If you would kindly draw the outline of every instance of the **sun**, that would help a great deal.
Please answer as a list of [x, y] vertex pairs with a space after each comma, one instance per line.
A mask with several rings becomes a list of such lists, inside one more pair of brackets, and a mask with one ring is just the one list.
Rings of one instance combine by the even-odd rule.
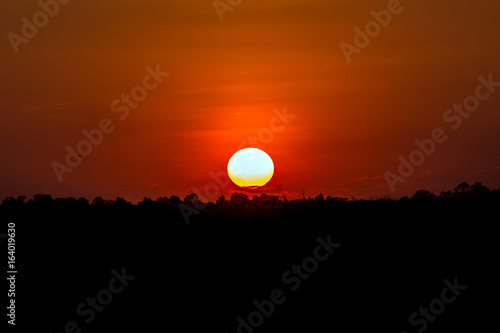
[[274, 171], [274, 164], [270, 156], [265, 152], [256, 148], [245, 148], [235, 153], [229, 160], [227, 168], [228, 174], [231, 180], [237, 185], [241, 187], [249, 187], [262, 186], [269, 182], [269, 180], [273, 177]]

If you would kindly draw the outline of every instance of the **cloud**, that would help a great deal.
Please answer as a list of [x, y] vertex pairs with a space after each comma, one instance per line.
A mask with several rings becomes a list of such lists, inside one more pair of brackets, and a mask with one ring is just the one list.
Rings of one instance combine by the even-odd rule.
[[378, 180], [382, 178], [382, 176], [366, 176], [364, 177], [355, 177], [351, 180], [354, 182], [360, 182], [372, 180]]
[[430, 169], [428, 170], [420, 171], [418, 174], [422, 176], [430, 176], [432, 173], [437, 172], [444, 171], [441, 169]]
[[283, 184], [279, 184], [277, 185], [266, 185], [259, 187], [250, 187], [242, 188], [235, 185], [230, 187], [228, 191], [231, 194], [236, 192], [240, 193], [244, 193], [248, 195], [258, 195], [264, 193], [271, 195], [271, 194], [275, 195], [292, 194], [298, 194], [298, 192], [291, 186]]

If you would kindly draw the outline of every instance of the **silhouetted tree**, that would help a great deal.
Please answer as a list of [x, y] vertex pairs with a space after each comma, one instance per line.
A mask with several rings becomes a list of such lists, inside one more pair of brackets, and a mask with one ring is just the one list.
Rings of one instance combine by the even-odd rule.
[[132, 205], [131, 203], [127, 201], [123, 198], [121, 197], [117, 197], [115, 201], [113, 202], [113, 206], [118, 207], [124, 208], [127, 207], [131, 207]]
[[170, 204], [176, 206], [180, 205], [182, 201], [181, 200], [178, 196], [174, 195], [172, 195], [169, 200]]
[[15, 198], [12, 196], [10, 196], [3, 200], [2, 205], [4, 207], [15, 208], [19, 208], [23, 206], [24, 206], [26, 197], [24, 196], [19, 196], [16, 198]]
[[273, 207], [277, 207], [279, 203], [279, 197], [274, 195], [268, 195], [267, 198], [267, 202], [269, 202], [270, 206]]
[[252, 201], [252, 206], [256, 208], [259, 208], [260, 206], [260, 198], [256, 195], [254, 195], [251, 201]]
[[419, 190], [412, 196], [411, 200], [432, 200], [436, 199], [436, 195], [428, 191], [424, 190]]
[[165, 206], [169, 204], [170, 202], [169, 198], [165, 196], [166, 197], [158, 197], [156, 201], [160, 206]]
[[490, 192], [490, 189], [482, 184], [481, 182], [477, 182], [471, 186], [470, 189], [469, 193], [473, 196], [477, 196], [484, 195]]
[[140, 202], [138, 202], [138, 207], [143, 207], [147, 208], [155, 206], [156, 202], [151, 199], [152, 198], [144, 197], [142, 201]]
[[203, 202], [200, 201], [198, 195], [194, 193], [191, 193], [184, 198], [183, 203], [187, 205], [197, 207], [201, 207], [202, 204], [203, 206]]
[[33, 198], [33, 203], [39, 205], [45, 205], [53, 203], [53, 199], [51, 195], [47, 194], [35, 194]]
[[230, 204], [235, 205], [247, 207], [249, 205], [250, 201], [248, 195], [241, 193], [236, 192], [232, 194], [230, 198]]
[[226, 200], [224, 195], [221, 195], [216, 202], [216, 205], [222, 207], [223, 207], [227, 204], [227, 200]]
[[198, 196], [194, 193], [192, 193], [186, 196], [185, 197], [183, 201], [186, 204], [191, 204], [196, 201], [198, 200]]
[[455, 194], [461, 197], [462, 197], [469, 192], [470, 188], [470, 186], [468, 183], [464, 182], [461, 182], [454, 190]]
[[96, 206], [103, 206], [105, 203], [104, 199], [101, 197], [95, 197], [93, 200], [91, 205]]
[[274, 195], [268, 195], [264, 193], [260, 195], [260, 197], [256, 195], [252, 198], [252, 207], [259, 208], [270, 208], [277, 207], [279, 203], [279, 197]]
[[324, 200], [324, 195], [321, 193], [315, 197], [314, 200], [317, 201], [324, 201], [325, 199]]
[[81, 207], [88, 207], [89, 205], [89, 201], [85, 198], [81, 197], [77, 199], [77, 205]]

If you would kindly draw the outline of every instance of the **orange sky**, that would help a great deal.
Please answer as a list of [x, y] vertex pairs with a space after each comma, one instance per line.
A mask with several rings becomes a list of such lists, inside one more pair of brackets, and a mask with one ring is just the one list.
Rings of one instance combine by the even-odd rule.
[[[492, 189], [500, 186], [500, 158], [498, 151], [500, 140], [500, 87], [455, 131], [443, 119], [443, 112], [475, 93], [479, 75], [500, 81], [500, 1], [401, 1], [402, 10], [348, 64], [338, 44], [345, 42], [354, 45], [355, 25], [362, 28], [373, 19], [369, 11], [386, 9], [389, 1], [307, 0], [246, 0], [225, 14], [222, 23], [211, 0], [73, 1], [59, 7], [59, 12], [26, 43], [20, 44], [16, 53], [7, 35], [11, 32], [20, 35], [25, 15], [30, 21], [40, 8], [37, 2], [7, 0], [0, 4], [0, 26], [4, 36], [1, 48], [0, 137], [2, 148], [0, 171], [0, 197], [48, 193], [54, 196], [123, 197], [135, 202], [145, 196], [184, 195], [211, 182], [210, 173], [225, 172], [228, 160], [243, 142], [269, 126], [274, 109], [287, 111], [296, 117], [263, 148], [273, 159], [276, 167], [275, 176], [264, 189], [268, 193], [283, 193], [295, 199], [303, 187], [307, 195], [323, 194], [362, 198], [385, 194], [397, 197], [422, 189], [438, 192], [453, 188], [459, 183], [481, 181]], [[384, 177], [386, 171], [397, 172], [399, 154], [407, 157], [416, 147], [413, 140], [428, 138], [437, 126], [444, 129], [449, 138], [392, 193]], [[52, 167], [54, 161], [65, 163], [67, 145], [75, 148], [84, 137], [81, 131], [96, 129], [103, 118], [109, 118], [115, 127], [71, 173], [65, 173], [60, 183]], [[111, 103], [143, 82], [147, 69], [157, 67], [169, 73], [125, 119], [111, 110]], [[236, 191], [235, 185], [220, 189], [221, 194]]]

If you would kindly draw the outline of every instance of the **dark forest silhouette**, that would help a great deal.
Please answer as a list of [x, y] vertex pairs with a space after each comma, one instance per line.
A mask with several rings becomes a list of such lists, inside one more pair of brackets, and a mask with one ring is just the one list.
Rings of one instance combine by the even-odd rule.
[[[385, 196], [364, 200], [319, 195], [297, 200], [266, 194], [250, 197], [243, 193], [234, 193], [228, 199], [222, 196], [214, 203], [202, 204], [195, 195], [146, 198], [134, 205], [122, 198], [111, 200], [98, 197], [89, 202], [86, 198], [53, 198], [47, 194], [37, 194], [32, 199], [8, 197], [0, 205], [0, 221], [15, 222], [20, 270], [19, 303], [20, 323], [34, 322], [41, 332], [62, 332], [67, 321], [75, 320], [84, 332], [152, 331], [213, 332], [238, 333], [238, 317], [246, 317], [255, 310], [254, 301], [263, 302], [275, 288], [285, 290], [287, 299], [254, 333], [275, 332], [363, 332], [367, 331], [402, 332], [418, 332], [407, 323], [410, 315], [440, 295], [444, 279], [455, 279], [469, 288], [434, 322], [430, 323], [428, 332], [487, 331], [489, 324], [485, 318], [496, 318], [496, 312], [484, 305], [497, 281], [495, 272], [499, 245], [497, 228], [500, 189], [490, 190], [480, 183], [461, 183], [454, 189], [437, 195], [425, 190], [416, 191], [414, 195], [395, 200]], [[76, 306], [105, 287], [110, 278], [110, 270], [122, 268], [137, 278], [88, 326], [75, 312]], [[342, 245], [302, 282], [299, 290], [291, 292], [283, 282], [283, 273], [313, 254], [319, 236]], [[180, 210], [181, 205], [194, 208], [203, 206], [199, 213], [191, 215], [188, 226]]]

